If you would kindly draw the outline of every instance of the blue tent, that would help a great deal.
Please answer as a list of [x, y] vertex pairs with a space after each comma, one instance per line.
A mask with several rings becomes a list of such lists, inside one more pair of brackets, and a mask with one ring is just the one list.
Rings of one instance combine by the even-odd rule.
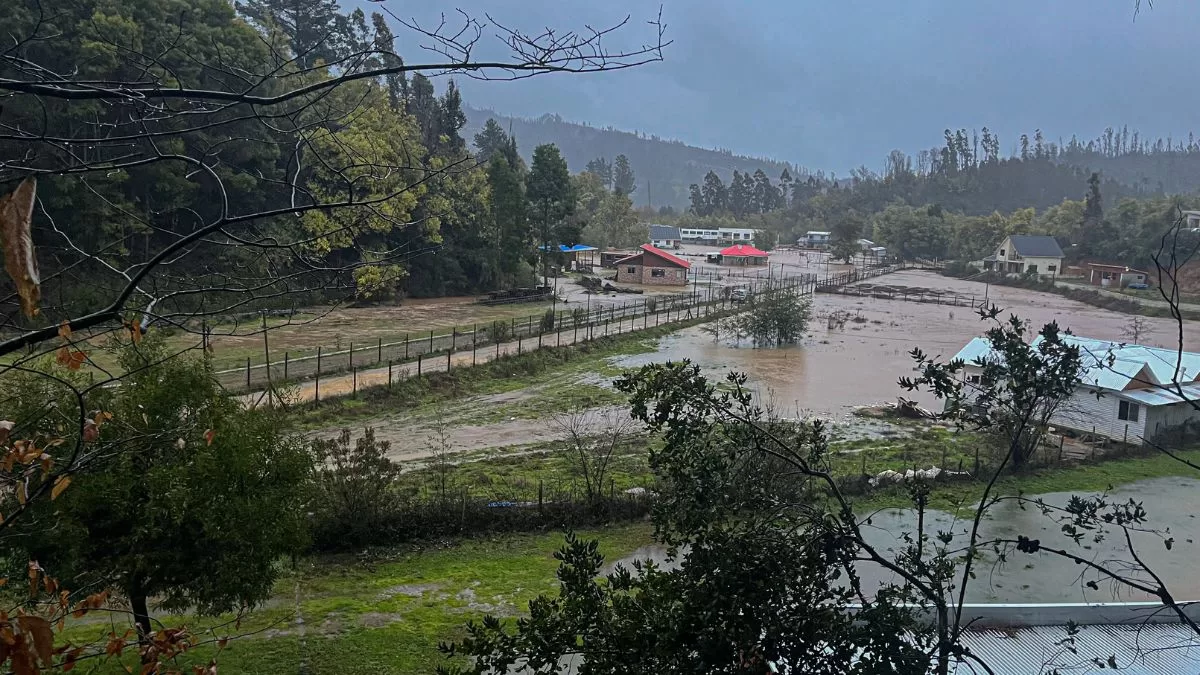
[[[562, 253], [574, 253], [599, 250], [595, 247], [580, 244], [576, 244], [571, 246], [561, 244], [556, 247]], [[545, 250], [545, 245], [537, 247], [541, 250]]]

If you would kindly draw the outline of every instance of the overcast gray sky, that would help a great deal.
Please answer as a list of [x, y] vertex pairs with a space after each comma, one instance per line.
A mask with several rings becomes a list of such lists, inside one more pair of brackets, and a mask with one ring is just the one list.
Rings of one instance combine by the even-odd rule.
[[[939, 143], [944, 127], [989, 127], [1001, 133], [1002, 149], [1008, 152], [1021, 132], [1042, 128], [1048, 138], [1097, 135], [1108, 125], [1127, 124], [1147, 135], [1188, 135], [1200, 110], [1200, 89], [1196, 87], [1200, 1], [1156, 0], [1135, 19], [1131, 0], [662, 0], [671, 45], [663, 62], [625, 71], [592, 75], [550, 75], [513, 83], [460, 82], [469, 104], [532, 118], [551, 111], [571, 120], [652, 133], [707, 147], [720, 147], [844, 173], [860, 163], [877, 170], [891, 148], [913, 152]], [[656, 13], [658, 4], [640, 0], [472, 0], [403, 7], [392, 0], [388, 7], [427, 22], [458, 7], [478, 16], [484, 12], [530, 31], [543, 26], [576, 27], [632, 16], [625, 40], [642, 41], [653, 38], [644, 22]], [[416, 59], [417, 49], [406, 48], [405, 58]]]

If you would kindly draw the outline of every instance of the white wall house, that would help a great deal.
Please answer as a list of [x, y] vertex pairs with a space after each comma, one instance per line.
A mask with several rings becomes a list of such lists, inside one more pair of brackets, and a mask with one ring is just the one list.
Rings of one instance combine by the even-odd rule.
[[669, 226], [657, 224], [650, 224], [648, 228], [649, 232], [648, 235], [652, 246], [662, 249], [669, 248], [678, 248], [682, 242], [682, 234], [679, 228], [673, 226]]
[[[1061, 402], [1050, 423], [1054, 426], [1138, 445], [1186, 422], [1200, 423], [1200, 415], [1187, 400], [1200, 400], [1200, 354], [1065, 335], [1064, 342], [1080, 347], [1083, 364], [1082, 380], [1069, 399]], [[982, 367], [994, 354], [986, 338], [976, 337], [954, 357], [965, 362], [962, 377], [968, 386], [979, 383]], [[1040, 336], [1033, 341], [1034, 346], [1042, 340]]]
[[707, 244], [717, 245], [722, 237], [719, 229], [706, 229], [682, 228], [680, 231], [682, 241]]
[[808, 231], [805, 236], [798, 240], [798, 245], [809, 248], [823, 249], [828, 247], [830, 243], [831, 233], [827, 231]]
[[743, 244], [753, 242], [754, 238], [755, 230], [744, 228], [719, 228], [719, 239], [722, 243]]
[[1033, 273], [1043, 276], [1056, 276], [1062, 272], [1064, 253], [1054, 237], [1042, 235], [1009, 235], [995, 247], [993, 254], [983, 259], [984, 270], [993, 270], [1008, 274], [1018, 274]]

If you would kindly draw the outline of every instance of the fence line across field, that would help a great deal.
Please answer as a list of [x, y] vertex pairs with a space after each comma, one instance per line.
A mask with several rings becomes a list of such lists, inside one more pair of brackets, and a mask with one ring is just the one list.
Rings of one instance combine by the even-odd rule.
[[[551, 320], [549, 311], [520, 317], [472, 324], [469, 328], [454, 326], [449, 332], [407, 333], [404, 340], [387, 342], [380, 338], [361, 346], [352, 340], [347, 348], [316, 347], [316, 354], [294, 357], [284, 350], [283, 358], [255, 363], [248, 357], [244, 366], [217, 372], [218, 377], [228, 388], [249, 391], [257, 387], [320, 379], [324, 375], [355, 374], [362, 368], [416, 365], [416, 374], [449, 370], [452, 355], [471, 351], [473, 364], [477, 359], [476, 354], [484, 347], [494, 347], [499, 356], [502, 344], [516, 344], [516, 352], [575, 343], [600, 336], [634, 331], [686, 319], [718, 305], [723, 309], [731, 307], [730, 286], [698, 285], [694, 283], [690, 292], [667, 295], [646, 296], [634, 301], [594, 306], [582, 305], [554, 312]], [[750, 284], [751, 295], [764, 289], [794, 288], [807, 295], [823, 288], [834, 288], [898, 270], [898, 265], [820, 276], [813, 274], [750, 278], [735, 285]], [[432, 356], [444, 357], [444, 363], [430, 363]], [[728, 279], [734, 275], [723, 274], [716, 279]], [[524, 344], [535, 339], [535, 345]]]

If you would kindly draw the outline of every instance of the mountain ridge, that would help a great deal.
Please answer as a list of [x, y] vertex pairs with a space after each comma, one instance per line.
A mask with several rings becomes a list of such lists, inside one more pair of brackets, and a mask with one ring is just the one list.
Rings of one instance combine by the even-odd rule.
[[494, 110], [464, 105], [463, 109], [467, 119], [463, 134], [468, 140], [481, 129], [488, 119], [494, 119], [515, 136], [522, 156], [528, 160], [537, 144], [555, 143], [573, 172], [583, 171], [588, 161], [602, 156], [611, 161], [616, 155], [626, 154], [637, 177], [637, 189], [632, 196], [636, 206], [670, 206], [683, 210], [689, 206], [689, 185], [702, 183], [706, 173], [714, 171], [726, 179], [736, 170], [747, 174], [761, 169], [775, 181], [785, 169], [794, 177], [811, 175], [809, 171], [794, 163], [770, 158], [745, 156], [726, 149], [703, 148], [680, 141], [634, 131], [595, 127], [583, 122], [568, 121], [556, 114], [547, 113], [535, 119], [500, 113]]

